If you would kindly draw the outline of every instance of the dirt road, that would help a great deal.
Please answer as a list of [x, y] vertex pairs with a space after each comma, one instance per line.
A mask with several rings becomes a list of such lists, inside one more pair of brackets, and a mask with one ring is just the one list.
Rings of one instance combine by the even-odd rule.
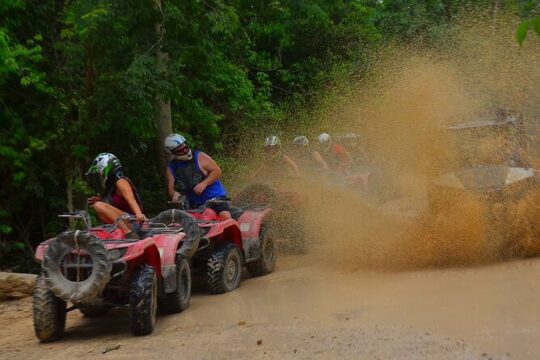
[[66, 338], [57, 343], [39, 344], [33, 333], [31, 314], [31, 299], [0, 303], [0, 359], [67, 359], [97, 357], [119, 359], [218, 359], [233, 358], [266, 359], [332, 359], [336, 358], [369, 359], [537, 359], [540, 352], [540, 285], [537, 275], [540, 271], [540, 259], [501, 264], [478, 268], [388, 273], [362, 272], [346, 273], [318, 266], [316, 256], [302, 257], [282, 257], [274, 274], [258, 279], [246, 279], [238, 290], [225, 295], [211, 296], [201, 293], [194, 294], [191, 307], [183, 314], [159, 317], [156, 331], [151, 336], [134, 338], [129, 334], [127, 315], [122, 310], [114, 311], [110, 317], [98, 319], [83, 319], [77, 311], [68, 314]]

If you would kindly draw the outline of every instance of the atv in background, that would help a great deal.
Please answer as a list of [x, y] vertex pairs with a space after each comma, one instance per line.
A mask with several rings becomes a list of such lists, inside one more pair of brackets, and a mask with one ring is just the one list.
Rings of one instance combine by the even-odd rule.
[[[93, 317], [105, 314], [112, 307], [128, 307], [131, 330], [134, 335], [147, 335], [153, 331], [158, 308], [164, 314], [181, 312], [189, 306], [191, 294], [191, 275], [189, 261], [198, 248], [200, 238], [197, 223], [190, 215], [178, 211], [175, 223], [165, 224], [159, 220], [159, 216], [144, 223], [138, 240], [127, 239], [119, 224], [123, 221], [133, 221], [134, 218], [120, 217], [111, 225], [92, 227], [88, 213], [83, 211], [74, 214], [66, 214], [60, 216], [83, 221], [87, 228], [83, 230], [68, 230], [40, 244], [37, 248], [35, 258], [41, 263], [42, 271], [36, 282], [33, 297], [33, 314], [35, 333], [41, 341], [55, 341], [63, 336], [67, 311], [78, 309], [84, 316]], [[67, 303], [73, 304], [67, 309]]]
[[168, 206], [176, 208], [164, 212], [157, 216], [161, 222], [174, 224], [176, 220], [177, 209], [184, 209], [197, 223], [201, 237], [200, 245], [192, 258], [191, 264], [194, 277], [203, 278], [210, 293], [219, 294], [231, 291], [239, 286], [244, 264], [251, 276], [261, 276], [274, 271], [277, 255], [272, 224], [267, 220], [272, 210], [268, 205], [256, 206], [251, 206], [243, 208], [230, 208], [233, 219], [221, 220], [214, 210], [209, 206], [226, 201], [229, 199], [211, 199], [198, 208], [190, 209], [185, 197], [181, 197], [180, 202], [171, 202]]
[[530, 246], [537, 242], [538, 236], [535, 225], [538, 221], [535, 208], [538, 193], [535, 174], [527, 157], [527, 137], [522, 119], [515, 112], [499, 111], [495, 114], [472, 122], [455, 124], [446, 127], [453, 149], [448, 153], [448, 157], [442, 161], [428, 183], [429, 217], [435, 218], [443, 216], [450, 210], [467, 203], [474, 203], [481, 209], [483, 222], [487, 225], [487, 237], [497, 255], [505, 258], [530, 255]]
[[277, 240], [285, 240], [279, 243], [280, 247], [286, 252], [297, 254], [306, 254], [308, 250], [305, 232], [305, 215], [306, 197], [300, 192], [279, 190], [269, 185], [262, 183], [253, 183], [242, 190], [236, 195], [233, 202], [243, 209], [255, 208], [269, 206], [274, 210], [269, 220], [274, 230], [274, 235]]

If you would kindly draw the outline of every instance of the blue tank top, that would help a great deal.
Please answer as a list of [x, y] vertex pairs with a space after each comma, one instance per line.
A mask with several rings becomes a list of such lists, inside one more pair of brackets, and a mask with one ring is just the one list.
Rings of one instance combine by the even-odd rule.
[[218, 197], [226, 197], [227, 193], [219, 179], [207, 186], [201, 195], [198, 195], [193, 192], [193, 188], [202, 180], [206, 179], [206, 177], [201, 170], [198, 161], [200, 151], [196, 150], [195, 149], [192, 160], [186, 161], [173, 160], [169, 162], [169, 168], [175, 179], [175, 189], [187, 196], [191, 204], [196, 206], [204, 204], [207, 200]]

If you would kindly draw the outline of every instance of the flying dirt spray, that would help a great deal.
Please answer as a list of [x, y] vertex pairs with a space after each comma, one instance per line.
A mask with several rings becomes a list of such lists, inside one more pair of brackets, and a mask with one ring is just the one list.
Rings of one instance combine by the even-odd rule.
[[521, 157], [525, 165], [504, 165], [508, 167], [538, 168], [538, 144], [536, 140], [540, 99], [540, 48], [537, 41], [528, 43], [520, 49], [513, 37], [516, 19], [500, 19], [499, 27], [485, 26], [482, 21], [463, 21], [450, 39], [435, 49], [389, 46], [374, 55], [372, 70], [349, 97], [334, 107], [318, 112], [326, 114], [311, 130], [312, 134], [330, 129], [333, 133], [354, 132], [360, 135], [362, 148], [369, 156], [368, 171], [365, 166], [360, 171], [369, 174], [369, 191], [361, 191], [344, 185], [342, 181], [328, 181], [326, 174], [310, 175], [300, 187], [307, 200], [305, 205], [306, 235], [311, 243], [311, 253], [319, 262], [338, 263], [349, 269], [369, 267], [397, 269], [425, 266], [467, 265], [494, 261], [516, 255], [531, 255], [537, 252], [539, 212], [536, 204], [540, 204], [535, 184], [529, 180], [526, 193], [512, 189], [499, 198], [496, 205], [486, 203], [481, 196], [465, 194], [446, 202], [442, 213], [432, 214], [430, 204], [440, 195], [428, 191], [433, 178], [445, 172], [448, 163], [460, 163], [463, 154], [479, 153], [476, 163], [484, 167], [483, 158], [497, 158], [502, 136], [486, 144], [479, 136], [469, 136], [467, 149], [457, 147], [455, 136], [446, 128], [451, 125], [501, 118], [500, 113], [511, 109], [523, 129]]

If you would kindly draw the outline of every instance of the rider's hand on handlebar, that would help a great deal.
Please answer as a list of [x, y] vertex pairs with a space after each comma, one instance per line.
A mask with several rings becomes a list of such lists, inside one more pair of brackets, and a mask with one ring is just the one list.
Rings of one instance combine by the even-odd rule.
[[175, 191], [174, 191], [172, 196], [171, 198], [171, 202], [178, 202], [180, 197], [181, 196], [179, 192]]
[[146, 216], [145, 215], [141, 213], [142, 214], [139, 214], [135, 215], [136, 220], [138, 223], [142, 223], [148, 220]]

